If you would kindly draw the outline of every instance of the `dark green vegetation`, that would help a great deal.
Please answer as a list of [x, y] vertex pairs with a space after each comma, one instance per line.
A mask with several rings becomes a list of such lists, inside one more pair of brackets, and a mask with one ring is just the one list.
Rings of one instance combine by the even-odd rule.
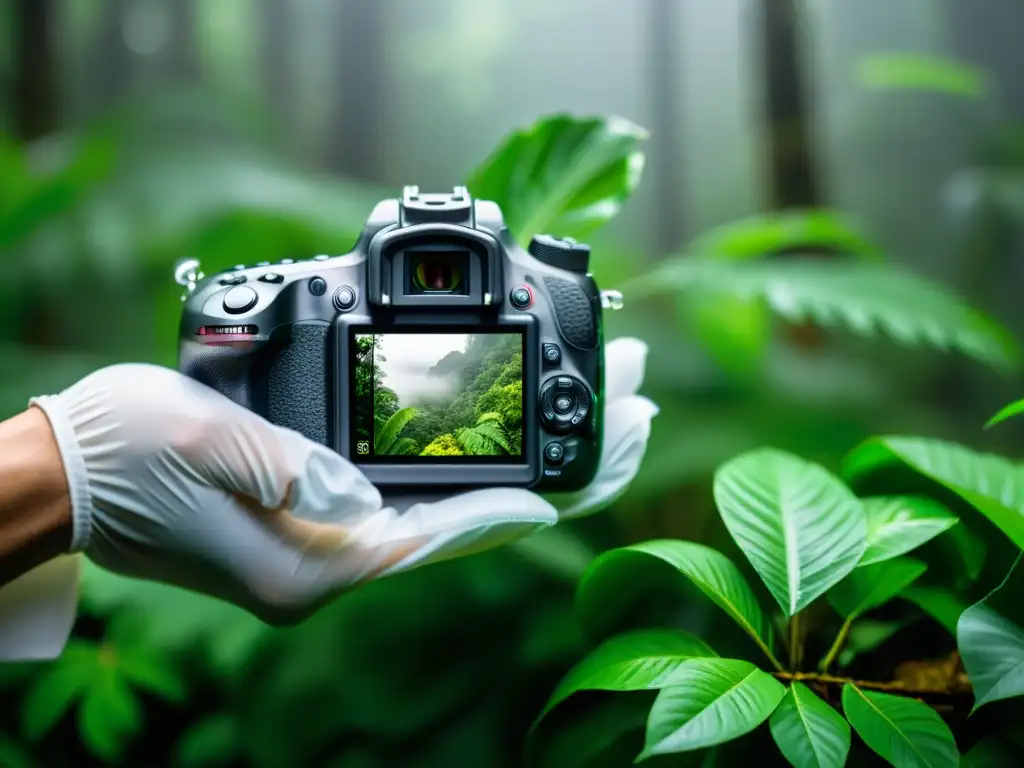
[[[807, 71], [805, 82], [835, 124], [834, 144], [811, 155], [835, 161], [816, 198], [805, 185], [769, 177], [771, 196], [754, 195], [735, 158], [768, 155], [759, 127], [741, 145], [705, 123], [697, 143], [652, 122], [653, 136], [628, 121], [556, 115], [519, 129], [465, 176], [473, 191], [500, 202], [520, 243], [543, 230], [591, 242], [593, 271], [601, 288], [626, 288], [627, 310], [606, 315], [606, 336], [639, 335], [651, 348], [643, 391], [660, 406], [640, 478], [611, 509], [496, 551], [370, 584], [344, 597], [302, 626], [274, 631], [225, 604], [85, 567], [81, 616], [66, 656], [52, 663], [0, 668], [0, 766], [323, 765], [338, 768], [624, 768], [643, 752], [650, 766], [813, 766], [940, 765], [952, 763], [951, 735], [965, 767], [1024, 765], [1019, 737], [1022, 628], [1020, 421], [984, 431], [978, 425], [1018, 392], [1017, 344], [988, 315], [1011, 323], [1019, 306], [1024, 136], [998, 86], [1016, 77], [910, 50], [874, 51], [877, 35], [850, 42], [830, 77]], [[0, 417], [21, 409], [30, 395], [57, 390], [102, 365], [128, 359], [174, 365], [180, 291], [168, 279], [176, 257], [198, 255], [208, 274], [233, 264], [347, 251], [375, 201], [411, 180], [403, 158], [379, 172], [357, 135], [390, 136], [349, 100], [361, 120], [329, 118], [328, 144], [351, 156], [343, 167], [312, 156], [295, 157], [252, 127], [265, 124], [220, 95], [147, 86], [146, 94], [64, 129], [39, 114], [0, 116], [11, 132], [0, 144]], [[1007, 28], [983, 3], [808, 3], [887, 28], [886, 45], [899, 46], [899, 29], [943, 28], [953, 38], [979, 25]], [[84, 31], [60, 51], [85, 78], [84, 36], [119, 73], [135, 69], [113, 47], [126, 25], [104, 17], [129, 3], [65, 3]], [[178, 3], [227, 16], [204, 48], [204, 62], [246, 84], [257, 81], [237, 39], [256, 3]], [[688, 68], [684, 89], [705, 88], [682, 113], [688, 126], [726, 103], [729, 126], [749, 104], [704, 72]], [[309, 63], [334, 89], [377, 73], [352, 38], [332, 47], [357, 61], [352, 71]], [[789, 175], [795, 138], [828, 131], [792, 131], [794, 115], [781, 104], [770, 166]], [[445, 141], [408, 150], [428, 156], [453, 142], [456, 119], [420, 114], [411, 134], [439, 125]], [[410, 81], [433, 100], [454, 66], [448, 49], [437, 71]], [[639, 248], [631, 233], [668, 222], [677, 228], [673, 240]], [[808, 509], [826, 518], [845, 508], [850, 515], [833, 528], [790, 524]], [[540, 50], [510, 32], [508, 68]], [[602, 229], [639, 185], [646, 151], [645, 192], [612, 227]], [[984, 313], [916, 274], [940, 275]], [[44, 8], [50, 0], [0, 3], [0, 22], [16, 8]], [[325, 109], [332, 93], [305, 82], [300, 91]], [[35, 40], [43, 25], [18, 26], [12, 43]], [[390, 180], [386, 190], [322, 170]], [[954, 174], [961, 197], [946, 208], [944, 185]], [[501, 86], [494, 97], [513, 105], [525, 95]], [[438, 6], [439, 27], [464, 30]], [[0, 72], [18, 54], [0, 44]], [[399, 3], [326, 4], [371, 10]], [[817, 21], [788, 26], [813, 38]], [[684, 3], [624, 4], [663, 11]], [[672, 165], [678, 142], [695, 153]], [[49, 69], [33, 65], [22, 71], [44, 81]], [[464, 120], [475, 133], [486, 120], [479, 113]], [[369, 87], [375, 104], [400, 108]], [[691, 190], [673, 209], [671, 189]], [[460, 93], [482, 91], [455, 76]], [[275, 116], [299, 114], [275, 100]], [[430, 172], [454, 180], [450, 163]]]
[[[395, 392], [388, 387], [383, 366], [386, 361], [377, 336], [357, 336], [356, 409], [357, 440], [370, 440], [369, 419], [373, 419], [374, 455], [467, 456], [521, 455], [522, 449], [522, 339], [517, 335], [474, 334], [468, 336], [465, 350], [447, 355], [428, 371], [424, 371], [424, 377], [443, 376], [453, 384], [451, 395], [442, 402], [401, 403]], [[423, 336], [423, 344], [430, 345], [430, 336]]]

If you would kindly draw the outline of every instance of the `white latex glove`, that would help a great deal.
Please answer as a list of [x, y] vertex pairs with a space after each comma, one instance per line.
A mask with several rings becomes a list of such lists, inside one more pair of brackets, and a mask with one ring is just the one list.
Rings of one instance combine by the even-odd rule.
[[[596, 482], [582, 492], [550, 501], [524, 489], [487, 489], [410, 507], [401, 513], [384, 503], [377, 489], [350, 463], [331, 450], [262, 419], [214, 391], [171, 370], [147, 365], [119, 365], [99, 370], [58, 395], [31, 401], [49, 416], [65, 466], [71, 495], [74, 528], [71, 553], [83, 552], [98, 565], [125, 575], [164, 582], [229, 600], [273, 624], [297, 622], [346, 589], [370, 579], [493, 547], [557, 522], [559, 514], [554, 504], [563, 504], [567, 515], [584, 514], [608, 505], [623, 491], [638, 471], [656, 407], [635, 393], [642, 379], [647, 348], [639, 341], [621, 338], [606, 347], [606, 422], [603, 458]], [[61, 559], [45, 565], [0, 589], [0, 659], [53, 658], [64, 646], [75, 617], [78, 572]]]

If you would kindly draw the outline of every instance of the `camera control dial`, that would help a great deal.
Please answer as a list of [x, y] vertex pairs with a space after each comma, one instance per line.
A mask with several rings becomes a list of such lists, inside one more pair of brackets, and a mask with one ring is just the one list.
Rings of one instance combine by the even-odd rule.
[[590, 411], [592, 399], [587, 386], [577, 378], [569, 376], [554, 376], [545, 381], [541, 388], [540, 397], [540, 410], [545, 427], [554, 433], [563, 434], [571, 431], [586, 419]]
[[556, 268], [585, 275], [589, 270], [590, 247], [569, 238], [560, 239], [552, 236], [541, 234], [533, 237], [528, 247], [528, 252], [535, 258], [543, 263]]

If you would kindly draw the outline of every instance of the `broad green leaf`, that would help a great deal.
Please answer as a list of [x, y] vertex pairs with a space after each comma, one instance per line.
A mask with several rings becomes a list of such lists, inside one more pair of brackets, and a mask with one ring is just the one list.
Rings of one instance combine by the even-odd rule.
[[775, 254], [790, 253], [798, 249], [813, 249], [835, 251], [854, 258], [874, 261], [881, 260], [881, 254], [856, 223], [844, 215], [829, 209], [792, 209], [746, 217], [708, 230], [687, 245], [687, 252], [694, 257], [728, 261], [752, 260]]
[[1005, 406], [986, 422], [984, 426], [986, 429], [1008, 420], [1024, 412], [1024, 399], [1020, 399]]
[[1002, 584], [980, 602], [966, 609], [959, 618], [956, 634], [958, 647], [975, 694], [975, 710], [987, 703], [1024, 695], [1024, 609], [1020, 605], [1024, 579], [1019, 558]]
[[969, 606], [960, 596], [948, 590], [939, 587], [919, 586], [911, 586], [901, 591], [899, 596], [915, 605], [945, 628], [954, 638], [957, 633], [957, 627], [960, 617]]
[[240, 756], [242, 741], [237, 722], [232, 716], [224, 714], [216, 714], [207, 717], [190, 728], [181, 738], [176, 747], [176, 764], [186, 768], [228, 764], [237, 760]]
[[939, 503], [924, 497], [897, 496], [866, 498], [861, 503], [866, 517], [868, 546], [859, 563], [861, 567], [906, 554], [954, 526], [959, 521], [955, 515]]
[[926, 570], [926, 564], [910, 558], [896, 558], [856, 569], [829, 591], [827, 596], [830, 604], [848, 621], [888, 602], [920, 577]]
[[866, 548], [866, 528], [859, 502], [840, 480], [818, 465], [776, 449], [759, 449], [739, 455], [719, 468], [714, 476], [714, 497], [728, 531], [747, 557], [787, 616], [796, 614], [853, 570]]
[[1020, 765], [1021, 759], [1019, 752], [1015, 752], [1011, 746], [1000, 739], [989, 737], [979, 742], [961, 757], [960, 768], [1016, 768]]
[[542, 717], [575, 692], [585, 690], [630, 691], [660, 688], [682, 663], [693, 658], [718, 656], [709, 646], [698, 638], [686, 632], [670, 629], [645, 629], [622, 634], [607, 640], [570, 671], [557, 687], [541, 714]]
[[870, 439], [853, 450], [845, 459], [843, 473], [848, 480], [853, 481], [885, 467], [902, 464], [940, 484], [960, 497], [988, 518], [1019, 547], [1024, 548], [1024, 468], [1000, 456], [975, 452], [961, 445], [923, 437], [883, 436]]
[[677, 303], [677, 312], [683, 333], [695, 337], [718, 366], [728, 373], [744, 379], [758, 370], [770, 340], [771, 327], [768, 316], [760, 302], [719, 294], [682, 297]]
[[728, 742], [754, 730], [770, 716], [786, 693], [785, 687], [773, 677], [746, 661], [726, 659], [694, 659], [683, 664], [658, 694], [648, 719], [645, 747], [637, 761], [654, 756], [695, 750]]
[[615, 216], [624, 202], [638, 186], [644, 165], [644, 155], [637, 147], [648, 136], [645, 130], [622, 118], [579, 118], [566, 115], [553, 115], [539, 120], [530, 127], [514, 131], [503, 142], [470, 176], [467, 183], [470, 193], [476, 197], [497, 202], [502, 208], [506, 224], [521, 245], [526, 245], [534, 234], [545, 233], [566, 237], [584, 237]]
[[955, 349], [992, 367], [1006, 370], [1018, 367], [1020, 348], [1009, 332], [950, 293], [923, 278], [885, 264], [850, 260], [768, 260], [726, 263], [710, 259], [690, 256], [668, 259], [624, 287], [634, 299], [647, 295], [728, 295], [741, 299], [758, 299], [786, 321], [798, 324], [811, 322], [827, 328], [841, 328], [869, 338], [883, 332], [899, 344], [910, 347], [930, 346], [940, 349]]
[[770, 719], [771, 733], [780, 750], [794, 768], [841, 768], [845, 765], [851, 742], [850, 725], [833, 708], [800, 682], [793, 682]]
[[948, 727], [935, 710], [916, 700], [878, 692], [864, 691], [851, 684], [845, 684], [841, 695], [843, 710], [849, 722], [867, 746], [896, 768], [957, 768], [959, 761], [959, 754], [955, 740]]
[[39, 739], [52, 729], [68, 709], [89, 689], [95, 676], [94, 651], [89, 645], [72, 639], [65, 649], [62, 657], [53, 663], [36, 679], [32, 681], [22, 707], [22, 725], [27, 738], [34, 741]]
[[725, 611], [758, 645], [775, 665], [782, 668], [773, 655], [774, 641], [772, 629], [753, 592], [740, 571], [727, 557], [712, 549], [692, 542], [672, 540], [654, 540], [608, 551], [596, 558], [581, 579], [576, 596], [576, 609], [584, 623], [593, 615], [604, 615], [607, 610], [609, 598], [614, 595], [622, 579], [629, 575], [631, 566], [651, 558], [662, 561], [691, 582], [713, 602]]
[[903, 52], [873, 53], [860, 58], [856, 70], [857, 80], [864, 87], [875, 90], [906, 90], [953, 95], [978, 100], [988, 96], [989, 85], [986, 73], [980, 68], [968, 63], [948, 58]]
[[126, 751], [129, 738], [135, 736], [142, 725], [142, 712], [138, 701], [125, 681], [112, 666], [100, 670], [96, 680], [84, 698], [79, 715], [79, 730], [84, 742], [93, 753], [107, 761], [114, 761]]

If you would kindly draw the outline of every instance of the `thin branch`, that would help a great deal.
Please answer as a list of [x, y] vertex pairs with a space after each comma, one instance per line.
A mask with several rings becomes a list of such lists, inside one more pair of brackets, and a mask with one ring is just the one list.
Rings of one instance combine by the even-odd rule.
[[860, 680], [821, 673], [802, 673], [774, 672], [774, 676], [778, 679], [787, 682], [800, 682], [811, 685], [839, 685], [852, 684], [861, 689], [885, 692], [899, 693], [911, 696], [946, 695], [956, 695], [967, 693], [967, 690], [931, 688], [924, 688], [912, 686], [900, 681], [883, 682]]
[[831, 647], [820, 665], [820, 671], [824, 674], [828, 672], [828, 669], [840, 652], [846, 640], [852, 625], [852, 618], [847, 618], [844, 622]]

